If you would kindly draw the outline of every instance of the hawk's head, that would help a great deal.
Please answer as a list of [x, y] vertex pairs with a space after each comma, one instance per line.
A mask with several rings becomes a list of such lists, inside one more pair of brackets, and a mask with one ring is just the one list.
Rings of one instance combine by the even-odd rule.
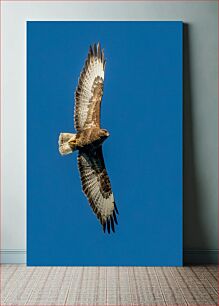
[[106, 138], [110, 136], [109, 132], [105, 129], [100, 129], [100, 137], [102, 137]]

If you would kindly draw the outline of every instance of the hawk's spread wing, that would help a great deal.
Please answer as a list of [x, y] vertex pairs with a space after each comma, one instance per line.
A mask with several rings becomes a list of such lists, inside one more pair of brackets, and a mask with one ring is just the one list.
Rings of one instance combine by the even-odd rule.
[[101, 48], [99, 43], [90, 48], [86, 62], [80, 76], [77, 88], [75, 94], [74, 124], [77, 131], [92, 127], [100, 127], [100, 106], [102, 98], [103, 92], [104, 73], [105, 65], [104, 52]]
[[93, 210], [103, 227], [104, 232], [107, 225], [108, 232], [110, 233], [110, 227], [114, 232], [114, 222], [117, 224], [116, 214], [118, 211], [115, 203], [113, 194], [111, 188], [110, 181], [105, 167], [102, 150], [102, 145], [94, 151], [89, 150], [85, 151], [79, 151], [78, 160], [78, 166], [80, 173], [83, 191], [88, 199], [89, 203]]

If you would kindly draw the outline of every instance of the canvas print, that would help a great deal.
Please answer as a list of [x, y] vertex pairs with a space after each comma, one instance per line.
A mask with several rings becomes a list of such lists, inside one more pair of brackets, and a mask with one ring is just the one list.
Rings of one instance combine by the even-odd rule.
[[182, 43], [183, 25], [181, 21], [130, 21], [28, 21], [27, 26], [27, 266], [182, 266]]
[[75, 94], [74, 124], [77, 134], [69, 133], [61, 133], [59, 137], [59, 150], [62, 156], [78, 150], [78, 164], [83, 190], [88, 199], [89, 203], [100, 222], [105, 233], [106, 225], [109, 234], [111, 229], [115, 232], [114, 222], [118, 225], [116, 215], [118, 211], [112, 191], [109, 178], [104, 163], [102, 148], [102, 143], [109, 137], [109, 133], [106, 129], [102, 129], [100, 125], [100, 111], [103, 93], [103, 86], [106, 61], [104, 57], [104, 53], [99, 44], [91, 45], [85, 65], [80, 76], [78, 85]]

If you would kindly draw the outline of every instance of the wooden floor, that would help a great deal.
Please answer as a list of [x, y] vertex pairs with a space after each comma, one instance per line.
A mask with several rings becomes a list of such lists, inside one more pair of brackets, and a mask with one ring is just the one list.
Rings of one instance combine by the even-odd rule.
[[81, 267], [27, 267], [24, 265], [1, 265], [1, 305], [81, 305], [137, 305], [217, 305], [218, 293], [217, 295], [218, 283], [218, 279], [217, 266], [207, 266], [203, 267], [199, 266], [178, 268], [174, 267], [165, 268], [155, 267]]

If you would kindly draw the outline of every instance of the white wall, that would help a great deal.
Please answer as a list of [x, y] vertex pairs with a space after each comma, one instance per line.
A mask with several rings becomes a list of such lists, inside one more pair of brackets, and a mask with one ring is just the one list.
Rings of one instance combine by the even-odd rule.
[[25, 260], [26, 238], [26, 20], [181, 20], [189, 25], [185, 30], [184, 50], [185, 54], [184, 69], [184, 184], [184, 245], [185, 249], [206, 250], [217, 250], [217, 96], [217, 62], [217, 1], [175, 1], [105, 2], [79, 2], [73, 1], [61, 2], [3, 1], [2, 6], [2, 74], [2, 132], [2, 199], [1, 210], [2, 214], [1, 235], [1, 253], [3, 262], [21, 262]]

